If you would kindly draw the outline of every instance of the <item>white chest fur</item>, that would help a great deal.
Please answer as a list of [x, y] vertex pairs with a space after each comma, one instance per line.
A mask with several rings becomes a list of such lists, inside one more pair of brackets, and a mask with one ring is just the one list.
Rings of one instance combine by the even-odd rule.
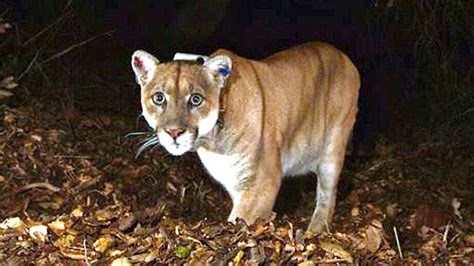
[[212, 177], [218, 181], [228, 192], [233, 200], [235, 201], [239, 187], [244, 179], [248, 177], [248, 165], [246, 160], [240, 156], [235, 154], [231, 155], [226, 155], [213, 152], [201, 147], [196, 150], [203, 164], [206, 168]]

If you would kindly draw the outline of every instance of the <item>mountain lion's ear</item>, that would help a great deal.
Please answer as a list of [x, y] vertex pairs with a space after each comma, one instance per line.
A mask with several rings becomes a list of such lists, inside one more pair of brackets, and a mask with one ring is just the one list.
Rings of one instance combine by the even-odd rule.
[[209, 74], [220, 83], [221, 88], [222, 87], [227, 79], [230, 75], [232, 70], [232, 62], [230, 58], [228, 56], [224, 55], [219, 55], [209, 59], [204, 63], [204, 67], [207, 69]]
[[158, 59], [152, 55], [142, 50], [138, 50], [133, 53], [131, 63], [133, 69], [135, 74], [137, 83], [143, 87], [150, 79], [156, 67], [159, 63]]

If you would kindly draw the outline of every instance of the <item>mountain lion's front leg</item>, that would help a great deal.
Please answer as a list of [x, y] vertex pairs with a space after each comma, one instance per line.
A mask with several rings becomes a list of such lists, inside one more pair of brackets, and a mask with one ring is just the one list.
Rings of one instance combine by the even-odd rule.
[[255, 173], [252, 174], [243, 185], [241, 190], [235, 193], [233, 199], [233, 208], [228, 219], [230, 221], [234, 221], [238, 218], [241, 218], [249, 224], [254, 223], [257, 218], [268, 218], [272, 212], [273, 207], [281, 184], [281, 169], [278, 163], [270, 163], [268, 162], [263, 165], [257, 165], [255, 168]]

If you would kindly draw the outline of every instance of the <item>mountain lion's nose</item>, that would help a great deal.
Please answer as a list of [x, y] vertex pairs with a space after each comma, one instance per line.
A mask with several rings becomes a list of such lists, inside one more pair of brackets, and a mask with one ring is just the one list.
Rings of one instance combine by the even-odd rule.
[[165, 129], [165, 133], [166, 132], [174, 139], [178, 138], [181, 135], [185, 132], [185, 129], [181, 128], [177, 128], [179, 129]]

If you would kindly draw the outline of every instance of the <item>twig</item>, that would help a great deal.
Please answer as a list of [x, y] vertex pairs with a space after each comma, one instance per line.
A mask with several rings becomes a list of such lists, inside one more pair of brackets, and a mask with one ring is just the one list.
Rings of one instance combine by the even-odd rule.
[[84, 257], [85, 263], [86, 265], [90, 265], [88, 258], [87, 250], [86, 237], [85, 235], [84, 238], [83, 243], [84, 253]]
[[17, 46], [21, 46], [21, 41], [22, 39], [19, 26], [16, 23], [14, 26], [15, 30], [16, 40]]
[[51, 83], [50, 79], [46, 74], [43, 69], [42, 65], [38, 62], [35, 62], [35, 64], [38, 70], [43, 77], [47, 84], [48, 87]]
[[350, 261], [346, 259], [329, 259], [327, 260], [317, 261], [316, 264], [337, 264], [343, 262], [349, 263]]
[[88, 159], [92, 157], [85, 155], [55, 155], [52, 157], [57, 158], [63, 158], [70, 159], [68, 158], [77, 159]]
[[41, 188], [50, 190], [54, 192], [58, 192], [62, 190], [61, 189], [49, 183], [45, 182], [41, 182], [37, 183], [33, 183], [26, 185], [23, 187], [21, 189], [22, 192], [28, 190], [36, 188]]
[[448, 243], [448, 235], [450, 227], [450, 221], [448, 221], [448, 222], [445, 229], [443, 236], [443, 242], [444, 248], [446, 248]]
[[49, 183], [45, 182], [41, 182], [37, 183], [32, 183], [24, 186], [20, 188], [15, 191], [9, 193], [3, 194], [5, 195], [0, 196], [0, 200], [4, 200], [3, 199], [11, 196], [12, 195], [20, 193], [36, 188], [41, 188], [49, 190], [54, 192], [58, 192], [62, 190], [61, 189]]
[[39, 55], [39, 51], [37, 51], [34, 57], [30, 63], [24, 71], [18, 76], [17, 81], [19, 81], [24, 75], [28, 73], [31, 68], [36, 61]]
[[394, 225], [393, 229], [396, 240], [397, 245], [400, 258], [401, 258], [402, 261], [403, 259], [402, 251], [398, 236], [396, 227]]
[[0, 14], [0, 18], [4, 18], [2, 17], [4, 16], [8, 13], [9, 9], [7, 8]]
[[474, 112], [474, 107], [470, 107], [472, 108], [469, 108], [460, 114], [454, 115], [441, 125], [441, 127], [447, 126], [449, 124], [467, 115], [472, 112]]
[[71, 189], [73, 195], [76, 195], [81, 192], [85, 190], [90, 187], [95, 185], [102, 181], [103, 177], [102, 175], [85, 182], [83, 182], [77, 185]]
[[181, 191], [180, 199], [180, 203], [183, 204], [185, 197], [186, 191], [186, 187], [184, 186], [182, 186]]
[[55, 59], [59, 58], [73, 50], [86, 44], [98, 38], [107, 35], [111, 35], [109, 34], [115, 31], [113, 30], [111, 30], [106, 32], [89, 38], [79, 43], [77, 43], [65, 49], [60, 52], [55, 54], [48, 58], [42, 61], [41, 60], [41, 64], [44, 64]]
[[52, 23], [46, 27], [42, 30], [38, 32], [38, 33], [31, 37], [26, 41], [22, 44], [22, 47], [25, 47], [36, 39], [40, 36], [42, 35], [50, 29], [57, 24], [59, 24], [70, 12], [66, 12], [68, 13], [65, 13]]

